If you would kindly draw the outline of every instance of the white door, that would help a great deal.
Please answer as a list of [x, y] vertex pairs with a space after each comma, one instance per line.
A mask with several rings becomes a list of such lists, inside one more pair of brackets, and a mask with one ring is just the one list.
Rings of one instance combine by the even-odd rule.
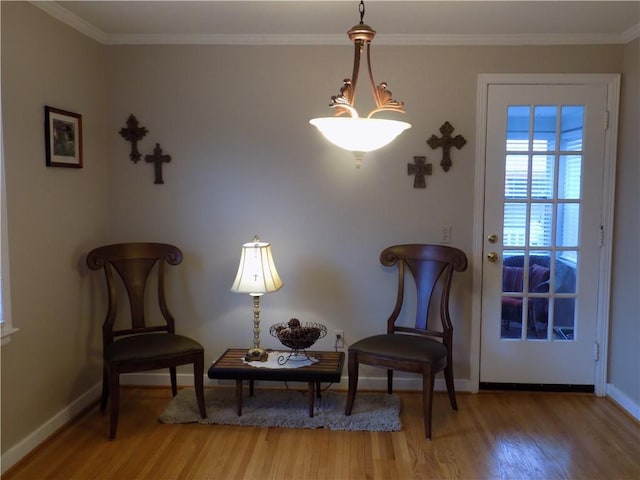
[[597, 358], [596, 335], [603, 220], [603, 176], [605, 161], [607, 83], [579, 85], [489, 85], [487, 94], [485, 191], [480, 358], [480, 383], [492, 383], [593, 385]]

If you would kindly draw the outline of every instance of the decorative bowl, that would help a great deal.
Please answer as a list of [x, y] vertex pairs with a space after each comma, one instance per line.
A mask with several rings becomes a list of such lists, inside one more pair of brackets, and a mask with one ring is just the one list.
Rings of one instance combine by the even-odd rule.
[[317, 340], [326, 336], [327, 330], [324, 325], [318, 323], [308, 322], [302, 325], [298, 319], [293, 318], [287, 322], [284, 322], [272, 325], [269, 330], [271, 335], [276, 338], [284, 345], [296, 351], [306, 349], [312, 346]]

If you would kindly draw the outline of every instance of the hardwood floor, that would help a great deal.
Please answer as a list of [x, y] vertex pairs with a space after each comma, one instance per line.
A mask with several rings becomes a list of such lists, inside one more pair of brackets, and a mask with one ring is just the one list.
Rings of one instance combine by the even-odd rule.
[[163, 425], [155, 421], [170, 399], [170, 390], [162, 388], [123, 388], [117, 440], [108, 441], [108, 417], [95, 408], [61, 431], [3, 476], [3, 480], [70, 479], [368, 479], [452, 478], [469, 479], [640, 479], [640, 425], [608, 400], [587, 394], [498, 392], [458, 395], [459, 412], [451, 412], [446, 394], [435, 393], [433, 417], [433, 439], [427, 442], [423, 436], [420, 394], [401, 393], [403, 431], [383, 433], [239, 427], [192, 424], [186, 425]]

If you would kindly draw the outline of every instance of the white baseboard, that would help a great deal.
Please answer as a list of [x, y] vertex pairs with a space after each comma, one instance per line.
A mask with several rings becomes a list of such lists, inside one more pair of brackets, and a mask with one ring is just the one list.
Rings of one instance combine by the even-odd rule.
[[51, 418], [20, 442], [3, 453], [0, 460], [1, 468], [1, 473], [3, 474], [59, 429], [71, 421], [100, 398], [102, 385], [101, 382], [92, 387], [69, 405]]
[[640, 405], [636, 403], [630, 398], [625, 394], [618, 389], [612, 384], [607, 384], [606, 391], [606, 395], [638, 421], [640, 421]]

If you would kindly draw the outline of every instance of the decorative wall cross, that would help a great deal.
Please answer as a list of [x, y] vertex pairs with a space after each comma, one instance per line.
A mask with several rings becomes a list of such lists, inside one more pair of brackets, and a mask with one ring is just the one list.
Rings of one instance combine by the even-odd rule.
[[130, 158], [135, 164], [141, 159], [141, 155], [137, 148], [137, 142], [145, 136], [148, 132], [147, 128], [138, 126], [138, 121], [132, 113], [126, 123], [127, 127], [121, 129], [119, 133], [123, 138], [131, 143], [131, 149]]
[[439, 138], [433, 135], [427, 140], [427, 144], [433, 149], [441, 147], [443, 148], [442, 159], [440, 164], [445, 172], [449, 170], [452, 164], [450, 152], [452, 146], [459, 149], [466, 144], [466, 140], [463, 136], [459, 135], [455, 137], [451, 137], [454, 127], [447, 121], [439, 129], [443, 136]]
[[167, 163], [171, 161], [171, 156], [167, 155], [162, 155], [162, 150], [159, 143], [156, 143], [156, 146], [154, 150], [154, 155], [145, 155], [145, 161], [149, 163], [154, 163], [154, 167], [155, 179], [154, 184], [164, 184], [162, 176], [162, 164]]
[[426, 157], [422, 156], [415, 156], [413, 157], [415, 164], [408, 163], [408, 175], [415, 175], [414, 182], [414, 188], [426, 188], [425, 175], [432, 175], [432, 163], [426, 164]]

